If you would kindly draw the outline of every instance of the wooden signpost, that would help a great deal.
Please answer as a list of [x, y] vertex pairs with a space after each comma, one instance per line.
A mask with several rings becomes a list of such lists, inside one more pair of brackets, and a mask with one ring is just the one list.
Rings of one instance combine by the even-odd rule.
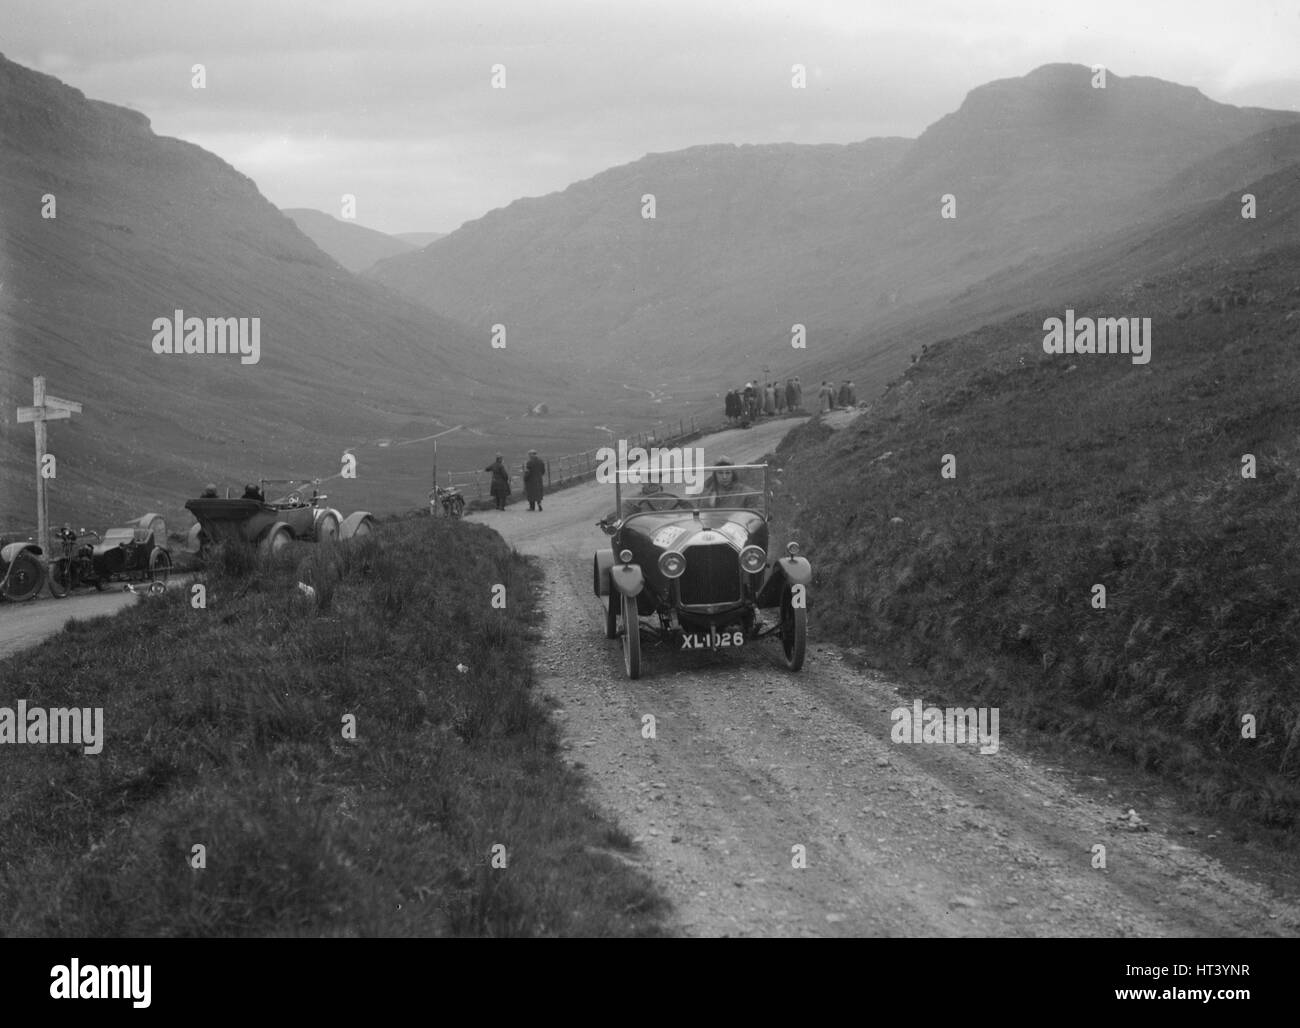
[[71, 419], [72, 414], [83, 412], [81, 403], [61, 399], [46, 394], [44, 376], [33, 377], [33, 406], [17, 408], [17, 423], [33, 422], [35, 433], [38, 533], [37, 542], [44, 551], [49, 545], [47, 493], [44, 467], [47, 443], [45, 422], [53, 420]]

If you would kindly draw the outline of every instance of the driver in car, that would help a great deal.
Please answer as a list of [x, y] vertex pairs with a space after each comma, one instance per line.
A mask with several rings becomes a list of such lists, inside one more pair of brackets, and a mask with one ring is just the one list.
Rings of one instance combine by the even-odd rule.
[[690, 503], [674, 493], [665, 491], [661, 483], [653, 478], [644, 482], [637, 495], [628, 495], [623, 498], [621, 508], [606, 515], [598, 524], [610, 531], [615, 530], [629, 515], [651, 511], [667, 511], [690, 506]]

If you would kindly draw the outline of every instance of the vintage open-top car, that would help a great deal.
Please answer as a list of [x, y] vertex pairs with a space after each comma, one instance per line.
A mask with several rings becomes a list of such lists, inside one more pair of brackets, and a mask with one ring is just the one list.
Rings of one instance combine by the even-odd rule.
[[[606, 637], [622, 639], [626, 672], [631, 679], [640, 676], [642, 635], [678, 650], [734, 648], [767, 636], [779, 636], [787, 668], [796, 671], [802, 667], [806, 646], [807, 591], [811, 582], [811, 567], [792, 541], [781, 558], [768, 560], [768, 468], [764, 465], [699, 467], [693, 487], [669, 481], [670, 473], [641, 471], [620, 469], [615, 473], [616, 512], [597, 523], [611, 537], [609, 549], [596, 552], [593, 563], [593, 584], [596, 595], [606, 600]], [[772, 610], [775, 616], [765, 620], [762, 610]]]
[[191, 547], [203, 555], [213, 545], [224, 542], [258, 546], [264, 553], [275, 553], [294, 540], [321, 541], [367, 535], [374, 531], [374, 519], [369, 511], [357, 511], [344, 519], [338, 510], [324, 506], [327, 497], [314, 489], [308, 498], [296, 489], [269, 503], [262, 498], [266, 485], [293, 485], [295, 480], [262, 480], [258, 483], [258, 497], [222, 498], [207, 496], [187, 501], [184, 506], [196, 517], [197, 524], [191, 529]]

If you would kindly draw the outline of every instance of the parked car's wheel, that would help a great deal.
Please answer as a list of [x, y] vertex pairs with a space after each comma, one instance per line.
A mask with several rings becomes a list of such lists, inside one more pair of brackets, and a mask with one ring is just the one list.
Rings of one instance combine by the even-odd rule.
[[640, 674], [640, 634], [637, 598], [623, 595], [622, 603], [624, 626], [623, 647], [626, 673], [629, 679], [638, 679]]
[[19, 551], [14, 556], [3, 584], [5, 597], [12, 601], [25, 601], [31, 599], [39, 592], [45, 581], [45, 569], [41, 561], [33, 554], [27, 551]]
[[48, 585], [50, 593], [57, 598], [63, 598], [67, 596], [71, 585], [71, 571], [72, 563], [71, 558], [63, 557], [55, 560], [49, 567]]
[[606, 615], [606, 638], [612, 640], [618, 638], [618, 632], [617, 623], [621, 596], [610, 584], [607, 599]]
[[270, 532], [262, 541], [260, 545], [261, 552], [267, 556], [273, 556], [279, 553], [292, 542], [292, 534], [288, 527], [281, 525]]
[[316, 537], [318, 542], [336, 541], [339, 533], [339, 522], [333, 513], [325, 513], [318, 521], [316, 527]]
[[149, 577], [152, 582], [165, 583], [170, 576], [172, 565], [170, 555], [167, 550], [157, 547], [151, 553], [149, 563]]
[[789, 670], [794, 671], [800, 670], [804, 662], [806, 647], [807, 613], [805, 607], [794, 607], [791, 593], [788, 589], [782, 599], [781, 610], [780, 636], [786, 665]]

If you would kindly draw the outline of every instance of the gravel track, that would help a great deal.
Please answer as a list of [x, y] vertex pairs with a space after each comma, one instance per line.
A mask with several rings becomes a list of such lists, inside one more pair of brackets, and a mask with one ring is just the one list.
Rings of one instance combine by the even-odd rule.
[[[673, 900], [681, 932], [701, 936], [1240, 936], [1300, 934], [1295, 871], [1269, 880], [1244, 870], [1252, 855], [1190, 835], [1166, 797], [1147, 805], [1143, 825], [1123, 818], [1123, 805], [1097, 797], [1099, 777], [1042, 764], [1003, 737], [997, 754], [982, 755], [976, 746], [902, 745], [890, 741], [890, 711], [916, 698], [877, 673], [860, 671], [834, 646], [817, 642], [815, 608], [810, 614], [809, 657], [801, 673], [785, 671], [775, 639], [716, 654], [672, 652], [643, 644], [642, 679], [626, 679], [619, 645], [603, 636], [603, 608], [591, 589], [591, 553], [609, 542], [593, 523], [613, 505], [611, 487], [591, 484], [547, 496], [542, 514], [519, 506], [475, 515], [544, 568], [546, 625], [537, 658], [539, 680], [561, 728], [568, 759], [586, 771], [593, 798], [636, 838], [641, 860]], [[724, 453], [741, 463], [773, 449], [792, 421], [718, 434], [700, 442], [710, 462]], [[656, 738], [642, 738], [643, 716], [655, 717]], [[1097, 844], [1106, 847], [1106, 869], [1092, 867]], [[806, 868], [792, 867], [796, 846], [805, 847]]]

